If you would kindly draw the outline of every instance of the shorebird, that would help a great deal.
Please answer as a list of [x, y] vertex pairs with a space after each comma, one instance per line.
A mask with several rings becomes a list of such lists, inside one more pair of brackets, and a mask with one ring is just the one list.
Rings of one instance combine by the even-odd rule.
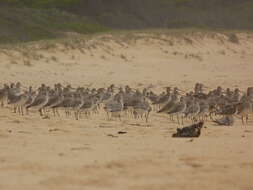
[[221, 86], [218, 86], [217, 89], [214, 90], [214, 95], [219, 96], [221, 96], [223, 94], [223, 90]]
[[231, 99], [232, 99], [234, 93], [232, 93], [234, 92], [229, 89], [231, 88], [227, 88], [225, 93], [225, 97], [230, 100]]
[[109, 114], [111, 113], [112, 117], [118, 117], [121, 121], [121, 112], [123, 111], [124, 107], [123, 97], [121, 94], [118, 99], [114, 100], [111, 101], [106, 103], [104, 108], [107, 114], [108, 118], [109, 118]]
[[[54, 109], [57, 114], [59, 108], [63, 108], [67, 105], [68, 105], [71, 100], [71, 96], [70, 98], [69, 95], [64, 94], [60, 94], [59, 97], [59, 99], [53, 104], [48, 107], [51, 108], [53, 111]], [[66, 110], [65, 112], [66, 116], [67, 116]]]
[[[120, 92], [119, 91], [118, 96], [122, 96], [123, 97], [124, 107], [123, 109], [125, 114], [126, 115], [130, 117], [130, 116], [134, 116], [133, 114], [134, 106], [143, 100], [144, 96], [143, 93], [142, 93], [139, 91], [134, 92], [134, 91], [128, 89], [128, 90], [125, 91], [127, 92]], [[115, 95], [114, 99], [117, 98]]]
[[180, 124], [179, 117], [181, 114], [181, 122], [183, 125], [183, 115], [186, 109], [186, 104], [184, 98], [185, 97], [181, 97], [179, 102], [174, 105], [172, 109], [167, 113], [170, 115], [177, 115], [177, 120], [179, 125]]
[[234, 119], [233, 115], [225, 115], [227, 116], [223, 116], [222, 118], [212, 121], [214, 122], [218, 124], [218, 125], [231, 126], [234, 124]]
[[204, 121], [208, 119], [207, 118], [209, 114], [210, 107], [208, 102], [206, 101], [208, 100], [203, 100], [202, 102], [201, 100], [199, 104], [200, 108], [198, 115], [200, 121]]
[[249, 97], [253, 97], [253, 87], [248, 87], [247, 90], [247, 96]]
[[245, 124], [244, 121], [244, 117], [245, 119], [246, 125], [248, 122], [248, 118], [249, 114], [253, 113], [253, 107], [252, 103], [253, 104], [248, 98], [249, 97], [244, 97], [241, 102], [237, 104], [237, 116], [238, 114], [241, 118], [243, 126]]
[[208, 104], [209, 108], [209, 116], [212, 121], [213, 119], [213, 115], [214, 117], [217, 113], [217, 108], [218, 110], [217, 105], [217, 98], [214, 94], [214, 92], [209, 92], [207, 100], [206, 100]]
[[237, 88], [236, 88], [233, 93], [231, 97], [231, 101], [232, 103], [236, 103], [240, 102], [240, 101], [242, 97], [241, 93], [240, 95], [240, 90]]
[[[173, 94], [171, 100], [161, 109], [156, 113], [167, 113], [171, 111], [178, 102], [179, 100], [179, 95], [177, 94]], [[170, 118], [173, 122], [173, 115], [170, 115]]]
[[96, 104], [97, 102], [94, 97], [91, 97], [85, 101], [81, 106], [80, 109], [82, 114], [83, 113], [84, 113], [87, 119], [92, 113], [93, 113], [95, 109], [97, 104]]
[[75, 99], [75, 93], [74, 95], [71, 91], [71, 93], [66, 94], [66, 96], [60, 104], [55, 107], [58, 108], [62, 108], [66, 111], [65, 112], [66, 117], [69, 117], [71, 114], [71, 110], [72, 106], [76, 100]]
[[36, 98], [37, 96], [36, 92], [34, 91], [29, 90], [28, 95], [27, 93], [28, 97], [28, 98], [26, 102], [23, 106], [26, 110], [26, 114], [29, 115], [29, 109], [26, 107], [32, 104]]
[[45, 92], [42, 92], [38, 94], [38, 95], [30, 105], [26, 106], [27, 111], [29, 108], [33, 108], [38, 110], [40, 114], [40, 116], [43, 116], [43, 110], [44, 106], [48, 103], [50, 97], [49, 96], [49, 88], [45, 89]]
[[7, 101], [9, 86], [5, 84], [4, 83], [4, 87], [1, 89], [0, 90], [0, 99], [1, 107], [4, 107], [4, 103]]
[[7, 98], [8, 104], [13, 104], [14, 113], [16, 113], [17, 109], [17, 106], [15, 104], [19, 99], [20, 97], [19, 96], [23, 94], [20, 89], [20, 83], [14, 84], [15, 83], [11, 83], [10, 88], [8, 88], [7, 94]]
[[172, 97], [171, 96], [171, 88], [169, 87], [166, 88], [166, 93], [164, 92], [160, 95], [158, 99], [153, 103], [153, 105], [158, 107], [159, 110], [161, 107], [162, 106], [170, 101]]
[[15, 114], [17, 109], [18, 111], [18, 113], [22, 115], [24, 115], [23, 111], [23, 107], [29, 99], [29, 95], [28, 92], [24, 92], [23, 94], [18, 93], [14, 91], [9, 91], [8, 94], [8, 104], [13, 106], [14, 108], [14, 112]]
[[225, 116], [230, 115], [236, 114], [237, 110], [237, 108], [236, 104], [228, 104], [222, 107], [221, 108], [221, 109], [217, 111], [217, 114], [222, 115], [227, 115]]
[[144, 97], [142, 101], [139, 102], [133, 106], [133, 113], [135, 118], [141, 117], [141, 119], [144, 115], [146, 122], [148, 122], [149, 115], [152, 109], [150, 105], [150, 104], [145, 97]]
[[194, 89], [194, 94], [197, 95], [205, 93], [204, 92], [204, 88], [208, 88], [201, 83], [196, 83]]
[[174, 105], [178, 102], [179, 98], [178, 99], [178, 94], [173, 94], [170, 101], [162, 108], [156, 113], [166, 113], [170, 111], [170, 109], [172, 109]]
[[30, 97], [28, 92], [23, 93], [25, 94], [20, 95], [20, 100], [15, 104], [18, 110], [19, 114], [24, 115], [23, 109]]
[[200, 110], [200, 106], [199, 103], [195, 98], [186, 109], [184, 113], [185, 113], [185, 117], [188, 118], [189, 118], [192, 120], [193, 124], [194, 122], [197, 118], [195, 117], [199, 114]]
[[53, 108], [52, 107], [59, 103], [61, 100], [62, 102], [62, 95], [61, 97], [62, 93], [61, 95], [62, 92], [61, 92], [56, 89], [50, 91], [52, 92], [49, 95], [49, 99], [47, 103], [43, 106], [43, 109], [48, 109], [52, 108], [53, 114], [55, 117], [57, 113], [58, 116], [60, 116], [60, 115], [57, 109]]
[[80, 97], [76, 99], [76, 100], [72, 105], [74, 113], [74, 115], [77, 121], [78, 119], [79, 121], [81, 111], [81, 107], [85, 104], [85, 100], [84, 96], [80, 94], [79, 97], [80, 95]]
[[159, 96], [154, 93], [155, 92], [149, 91], [146, 96], [147, 97], [151, 100], [152, 104], [153, 104], [158, 101], [159, 97]]

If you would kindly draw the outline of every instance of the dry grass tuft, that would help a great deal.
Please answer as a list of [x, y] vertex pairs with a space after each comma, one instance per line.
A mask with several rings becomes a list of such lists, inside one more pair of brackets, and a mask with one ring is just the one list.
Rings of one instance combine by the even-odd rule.
[[233, 34], [229, 34], [228, 37], [229, 42], [233, 43], [238, 44], [240, 43], [239, 39], [236, 34], [232, 33]]
[[29, 66], [29, 67], [33, 65], [31, 64], [30, 60], [24, 60], [24, 64], [25, 66]]
[[51, 60], [57, 62], [58, 61], [57, 57], [53, 56], [52, 55]]
[[222, 55], [226, 55], [226, 54], [225, 50], [221, 50], [218, 52]]
[[12, 59], [9, 63], [13, 65], [17, 65], [19, 63], [17, 61], [13, 60]]

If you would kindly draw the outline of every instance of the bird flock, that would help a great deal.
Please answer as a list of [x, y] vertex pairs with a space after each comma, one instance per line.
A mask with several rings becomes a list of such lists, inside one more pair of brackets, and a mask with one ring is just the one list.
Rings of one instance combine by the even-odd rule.
[[162, 114], [167, 114], [170, 120], [179, 124], [184, 124], [184, 120], [195, 122], [210, 120], [220, 125], [233, 125], [235, 118], [240, 118], [243, 124], [247, 124], [249, 119], [249, 115], [253, 113], [253, 87], [249, 87], [245, 93], [237, 88], [233, 90], [229, 88], [225, 89], [219, 86], [215, 89], [209, 91], [206, 86], [201, 83], [196, 83], [192, 91], [185, 92], [176, 87], [166, 87], [164, 91], [160, 93], [156, 93], [148, 88], [141, 89], [137, 89], [127, 86], [118, 88], [113, 84], [105, 88], [91, 88], [91, 86], [74, 88], [70, 85], [64, 86], [58, 83], [51, 87], [41, 83], [40, 88], [34, 89], [31, 85], [28, 89], [18, 82], [17, 83], [5, 84], [0, 89], [0, 103], [2, 108], [7, 105], [12, 107], [14, 112], [23, 115], [29, 115], [31, 110], [36, 110], [44, 118], [49, 117], [50, 113], [55, 117], [60, 117], [64, 111], [66, 117], [72, 117], [77, 120], [82, 119], [83, 117], [87, 118], [105, 111], [107, 119], [117, 118], [120, 120], [124, 117], [131, 117], [135, 119], [142, 119], [148, 122], [151, 113]]

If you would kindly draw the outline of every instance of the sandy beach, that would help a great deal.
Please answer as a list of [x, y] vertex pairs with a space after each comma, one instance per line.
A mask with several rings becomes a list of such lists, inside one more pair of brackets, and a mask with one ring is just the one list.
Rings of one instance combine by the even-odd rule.
[[[235, 190], [253, 190], [253, 153], [250, 148], [253, 143], [253, 116], [250, 117], [249, 124], [244, 127], [238, 118], [233, 127], [225, 127], [217, 126], [210, 122], [205, 123], [200, 138], [173, 139], [171, 136], [179, 125], [170, 121], [166, 114], [159, 114], [152, 112], [148, 124], [141, 120], [125, 117], [120, 121], [116, 119], [108, 121], [103, 111], [98, 115], [76, 121], [73, 116], [67, 119], [62, 112], [61, 117], [51, 117], [43, 120], [36, 111], [24, 117], [14, 113], [9, 106], [0, 109], [0, 189], [7, 190], [35, 190], [46, 189], [53, 190], [86, 189], [125, 190], [129, 189], [144, 190], [171, 189], [222, 190], [226, 189]], [[30, 85], [37, 87], [42, 83], [50, 85], [60, 82], [65, 85], [70, 84], [75, 87], [89, 85], [97, 87], [113, 84], [119, 87], [126, 85], [141, 88], [148, 87], [155, 91], [160, 92], [167, 86], [177, 86], [186, 91], [192, 90], [196, 82], [203, 82], [210, 90], [219, 86], [233, 89], [237, 87], [243, 90], [253, 85], [253, 33], [240, 32], [236, 33], [238, 41], [233, 41], [230, 34], [218, 32], [198, 32], [174, 34], [178, 32], [165, 31], [163, 32], [134, 32], [114, 34], [104, 34], [93, 36], [82, 36], [74, 34], [70, 34], [63, 40], [44, 41], [5, 46], [0, 47], [0, 84], [19, 81], [26, 87]], [[125, 134], [118, 134], [119, 131], [128, 132]]]

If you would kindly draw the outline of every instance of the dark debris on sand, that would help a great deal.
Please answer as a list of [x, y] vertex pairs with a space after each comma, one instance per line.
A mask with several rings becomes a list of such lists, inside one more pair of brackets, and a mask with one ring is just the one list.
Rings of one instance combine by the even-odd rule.
[[191, 125], [192, 126], [189, 126], [181, 128], [177, 128], [177, 133], [175, 133], [171, 136], [174, 137], [184, 137], [188, 138], [199, 137], [201, 134], [201, 129], [203, 128], [204, 122], [199, 122], [199, 123]]

